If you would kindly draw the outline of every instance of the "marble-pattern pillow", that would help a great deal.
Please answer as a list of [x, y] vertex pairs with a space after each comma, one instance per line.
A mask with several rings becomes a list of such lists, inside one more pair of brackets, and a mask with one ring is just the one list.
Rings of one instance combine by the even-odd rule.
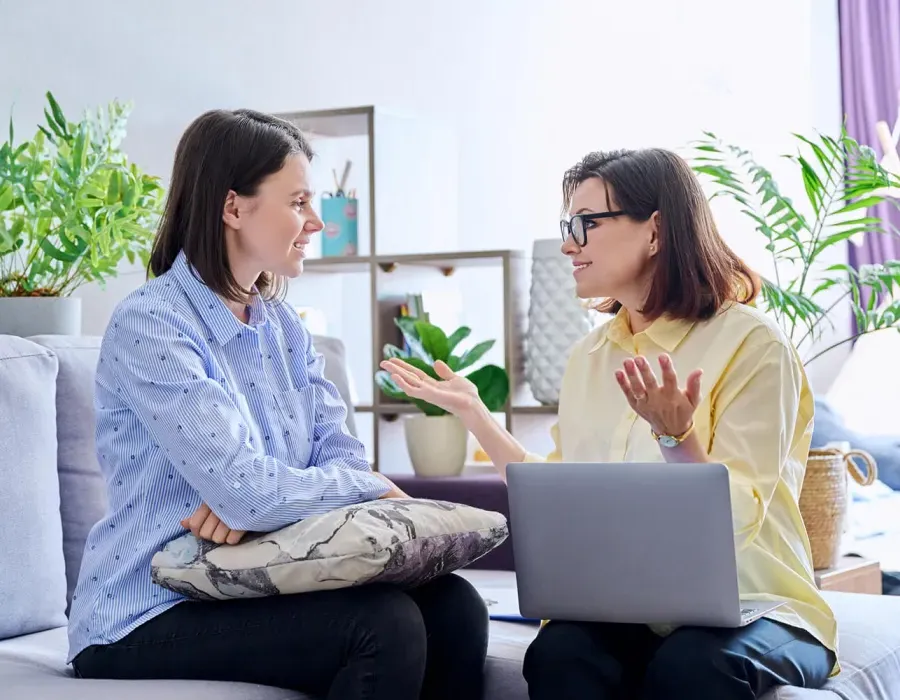
[[190, 532], [172, 541], [152, 557], [151, 570], [153, 582], [193, 599], [212, 600], [270, 596], [348, 587], [370, 583], [389, 583], [412, 588], [436, 577], [467, 566], [502, 543], [508, 536], [508, 522], [502, 514], [459, 504], [427, 499], [383, 499], [346, 507], [296, 523], [270, 533], [248, 535], [238, 545], [220, 545], [196, 539]]

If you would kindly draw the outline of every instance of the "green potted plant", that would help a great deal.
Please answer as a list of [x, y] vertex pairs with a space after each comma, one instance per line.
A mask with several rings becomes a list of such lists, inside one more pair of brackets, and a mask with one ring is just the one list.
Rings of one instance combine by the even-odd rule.
[[[798, 206], [782, 193], [770, 171], [755, 161], [751, 153], [739, 147], [725, 143], [710, 132], [695, 144], [691, 159], [692, 168], [715, 185], [712, 197], [728, 197], [739, 206], [750, 228], [762, 235], [773, 262], [774, 276], [764, 279], [759, 306], [773, 316], [800, 352], [806, 364], [867, 334], [900, 327], [900, 260], [890, 260], [856, 269], [845, 263], [826, 264], [836, 245], [845, 250], [849, 240], [865, 235], [899, 235], [888, 222], [869, 214], [868, 209], [884, 202], [898, 203], [884, 194], [898, 185], [898, 178], [881, 167], [872, 148], [860, 145], [843, 130], [838, 138], [820, 134], [813, 138], [796, 135], [798, 151], [788, 156], [803, 184], [806, 200]], [[846, 453], [813, 445], [809, 458], [800, 503], [812, 547], [814, 567], [830, 567], [839, 555], [839, 544], [846, 515], [847, 469], [861, 483], [870, 483], [874, 476], [873, 462], [866, 478], [847, 458], [853, 456], [868, 457], [858, 452]], [[837, 330], [830, 314], [841, 305], [850, 306], [856, 327]], [[837, 335], [823, 343], [824, 332], [833, 330]]]
[[[472, 333], [469, 327], [460, 327], [448, 336], [444, 331], [434, 324], [411, 317], [402, 317], [394, 320], [404, 336], [406, 350], [391, 344], [384, 345], [384, 359], [400, 358], [438, 380], [433, 364], [439, 360], [445, 362], [453, 371], [464, 375], [477, 387], [479, 396], [489, 410], [495, 412], [502, 410], [509, 396], [509, 379], [506, 370], [496, 365], [486, 364], [467, 373], [462, 371], [471, 368], [494, 346], [495, 340], [482, 341], [461, 353], [456, 353], [458, 347]], [[404, 416], [404, 433], [414, 471], [421, 476], [454, 476], [460, 474], [464, 466], [467, 449], [467, 431], [459, 419], [440, 408], [424, 401], [410, 397], [397, 387], [387, 372], [380, 370], [376, 373], [376, 380], [383, 393], [389, 398], [414, 404], [420, 411], [419, 415]]]
[[69, 122], [53, 95], [48, 91], [45, 119], [32, 138], [16, 144], [12, 117], [7, 141], [0, 146], [0, 333], [28, 336], [43, 333], [79, 334], [81, 329], [81, 300], [70, 296], [79, 286], [91, 282], [103, 283], [115, 275], [122, 260], [146, 265], [158, 217], [162, 209], [163, 189], [158, 179], [141, 171], [120, 149], [131, 105], [114, 101], [95, 112], [86, 112], [79, 122]]

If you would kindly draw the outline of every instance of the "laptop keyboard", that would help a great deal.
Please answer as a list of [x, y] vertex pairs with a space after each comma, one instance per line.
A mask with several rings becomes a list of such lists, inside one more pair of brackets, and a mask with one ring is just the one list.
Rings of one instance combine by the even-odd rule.
[[741, 615], [745, 617], [755, 613], [755, 609], [749, 608], [742, 608], [740, 612], [741, 612]]

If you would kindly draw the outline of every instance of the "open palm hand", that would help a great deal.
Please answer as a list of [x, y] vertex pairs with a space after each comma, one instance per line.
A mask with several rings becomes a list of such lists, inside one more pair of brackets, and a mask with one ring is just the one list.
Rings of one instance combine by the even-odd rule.
[[656, 434], [679, 435], [687, 431], [693, 423], [693, 415], [700, 402], [702, 370], [694, 370], [688, 375], [685, 388], [681, 388], [673, 361], [669, 355], [663, 353], [658, 360], [661, 371], [661, 380], [657, 378], [647, 358], [642, 356], [626, 360], [622, 369], [616, 371], [616, 377], [622, 391], [632, 409], [646, 421]]
[[427, 402], [448, 412], [457, 415], [471, 408], [479, 399], [478, 390], [470, 380], [453, 372], [447, 364], [441, 361], [435, 362], [433, 367], [439, 378], [435, 379], [424, 372], [399, 358], [393, 358], [380, 363], [381, 368], [390, 374], [391, 378], [407, 396]]

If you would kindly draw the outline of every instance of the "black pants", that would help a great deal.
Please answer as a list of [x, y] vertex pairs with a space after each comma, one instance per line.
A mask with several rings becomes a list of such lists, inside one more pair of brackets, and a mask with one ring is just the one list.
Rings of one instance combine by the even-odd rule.
[[370, 586], [287, 596], [216, 602], [183, 602], [156, 617], [113, 644], [89, 646], [72, 662], [78, 675], [89, 678], [145, 679], [181, 679], [239, 681], [283, 687], [330, 700], [408, 700], [448, 698], [481, 700], [488, 638], [488, 616], [484, 602], [472, 586], [460, 577], [448, 574], [408, 593], [390, 586]]
[[819, 688], [825, 683], [833, 668], [836, 656], [806, 632], [765, 618], [737, 629], [682, 627], [665, 637], [658, 636], [646, 626], [603, 623], [550, 622], [541, 631], [526, 653], [524, 669], [531, 700], [610, 700], [622, 698], [639, 698], [643, 700], [755, 700], [777, 685], [792, 685], [808, 688]]

